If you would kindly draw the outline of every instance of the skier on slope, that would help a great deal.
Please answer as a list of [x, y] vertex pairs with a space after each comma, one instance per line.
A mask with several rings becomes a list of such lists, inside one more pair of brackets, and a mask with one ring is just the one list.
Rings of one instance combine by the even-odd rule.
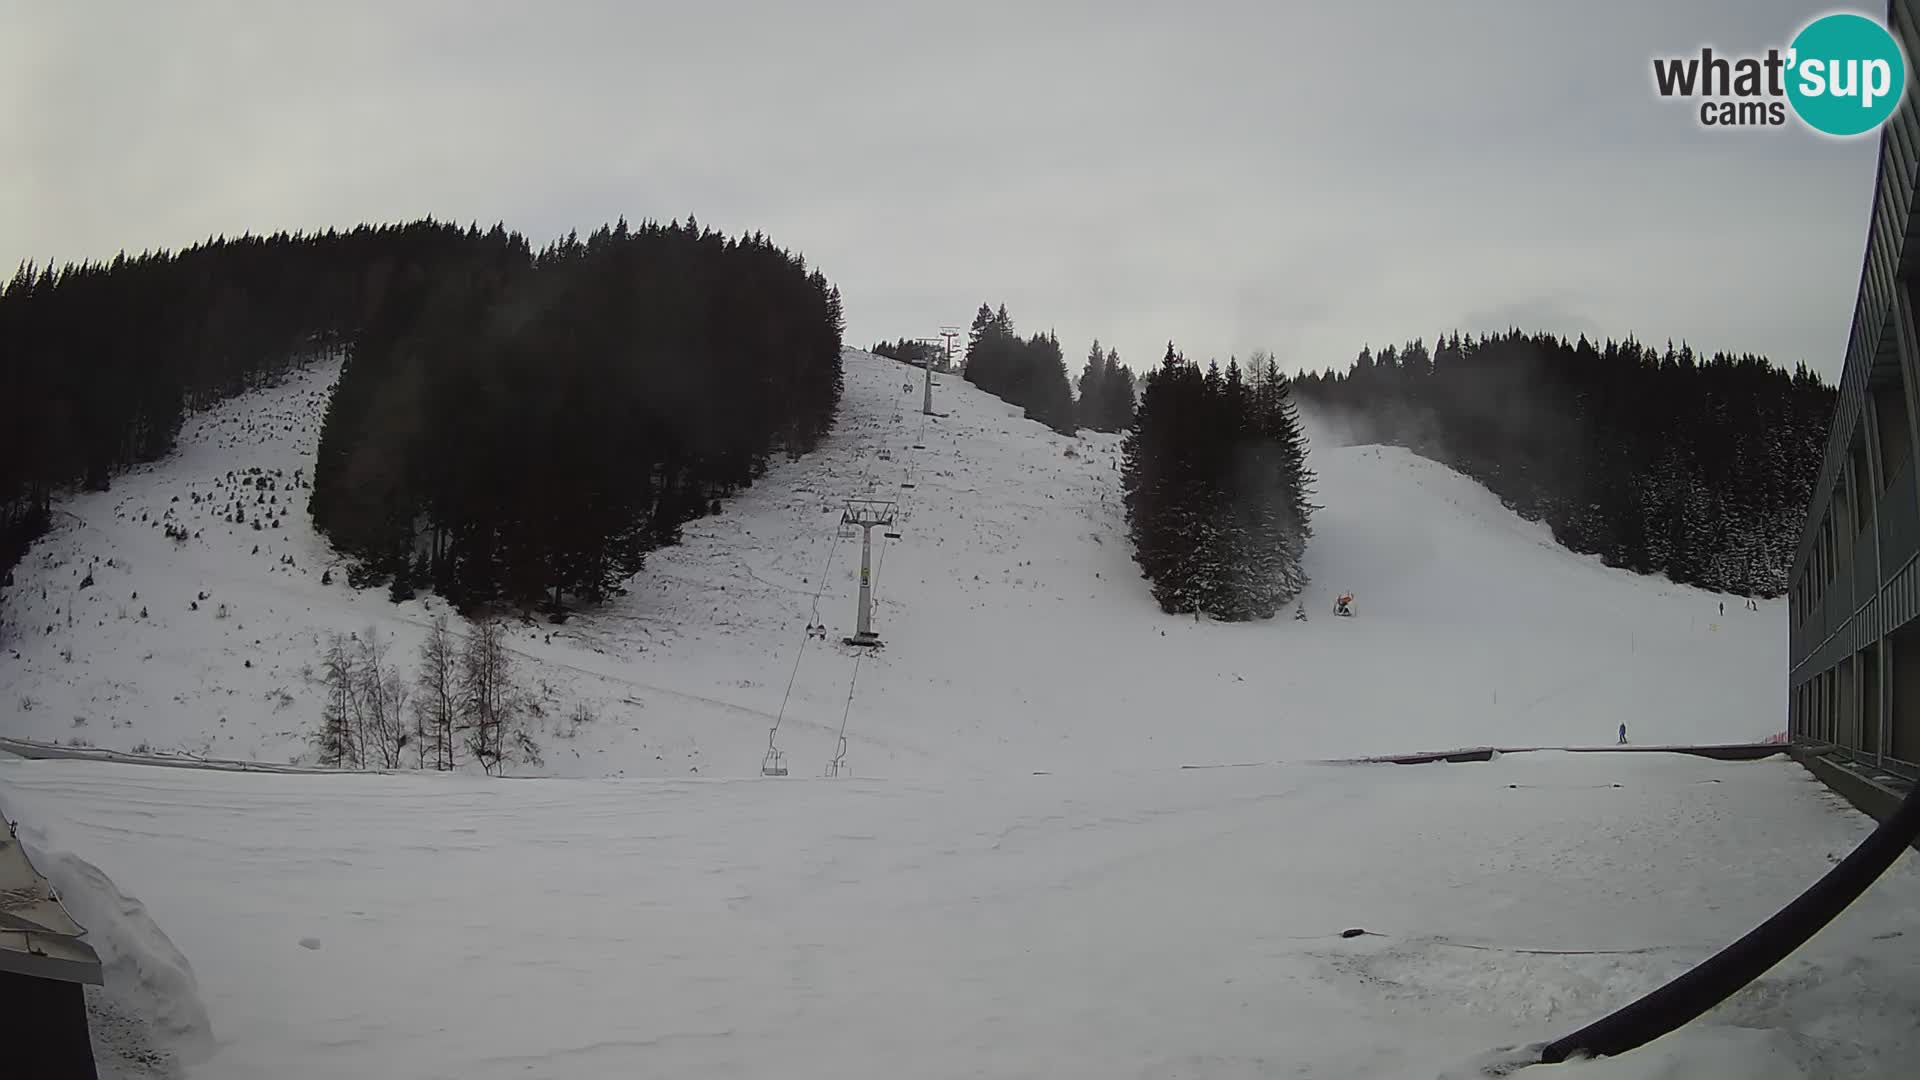
[[1335, 615], [1351, 616], [1352, 612], [1350, 606], [1354, 598], [1352, 593], [1343, 593], [1336, 600], [1334, 611]]

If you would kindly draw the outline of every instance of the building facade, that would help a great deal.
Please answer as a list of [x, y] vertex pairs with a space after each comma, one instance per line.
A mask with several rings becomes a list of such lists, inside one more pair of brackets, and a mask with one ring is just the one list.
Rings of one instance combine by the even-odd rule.
[[[1881, 772], [1909, 780], [1920, 779], [1920, 536], [1920, 279], [1920, 220], [1915, 217], [1916, 169], [1920, 164], [1920, 114], [1909, 99], [1883, 127], [1865, 262], [1829, 439], [1790, 579], [1789, 726], [1796, 742], [1827, 747]], [[1888, 23], [1910, 58], [1920, 56], [1919, 0], [1891, 0]]]

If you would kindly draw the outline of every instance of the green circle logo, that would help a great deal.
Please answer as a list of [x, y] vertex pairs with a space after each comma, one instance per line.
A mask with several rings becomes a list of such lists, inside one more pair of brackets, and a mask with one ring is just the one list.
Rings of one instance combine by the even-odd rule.
[[1818, 131], [1832, 136], [1849, 137], [1873, 131], [1888, 119], [1903, 98], [1907, 73], [1905, 56], [1895, 38], [1880, 23], [1859, 14], [1837, 13], [1818, 18], [1801, 30], [1790, 45], [1787, 62], [1789, 73], [1787, 95], [1799, 118]]

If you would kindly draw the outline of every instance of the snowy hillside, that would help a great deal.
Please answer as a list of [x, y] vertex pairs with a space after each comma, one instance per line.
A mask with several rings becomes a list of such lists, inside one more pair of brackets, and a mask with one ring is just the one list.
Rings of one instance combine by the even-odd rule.
[[[1398, 449], [1315, 447], [1316, 516], [1305, 621], [1213, 625], [1159, 614], [1129, 558], [1120, 510], [1117, 436], [1060, 437], [954, 377], [936, 380], [936, 419], [921, 417], [918, 374], [887, 359], [849, 350], [843, 418], [823, 449], [797, 462], [775, 461], [766, 478], [652, 558], [626, 598], [560, 626], [532, 622], [514, 629], [523, 676], [543, 703], [544, 772], [594, 776], [752, 776], [786, 697], [778, 738], [795, 776], [821, 773], [843, 721], [855, 775], [1054, 771], [1327, 757], [1465, 746], [1607, 743], [1624, 720], [1635, 742], [1752, 741], [1784, 728], [1784, 603], [1744, 604], [1632, 575], [1567, 552], [1462, 475]], [[9, 633], [0, 734], [39, 740], [284, 762], [310, 758], [324, 635], [378, 626], [406, 668], [439, 602], [388, 603], [383, 591], [350, 591], [303, 512], [331, 367], [319, 367], [189, 421], [176, 456], [59, 505], [55, 530], [27, 556], [4, 600]], [[853, 631], [860, 542], [835, 528], [847, 497], [895, 499], [900, 539], [874, 531], [875, 626], [886, 647], [866, 654], [839, 641]], [[1332, 617], [1331, 597], [1355, 591], [1357, 618]], [[816, 609], [829, 640], [806, 637]]]

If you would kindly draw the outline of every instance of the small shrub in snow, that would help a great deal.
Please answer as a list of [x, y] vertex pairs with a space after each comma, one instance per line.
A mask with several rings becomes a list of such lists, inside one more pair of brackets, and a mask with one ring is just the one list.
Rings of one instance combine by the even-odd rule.
[[586, 703], [582, 702], [576, 705], [566, 718], [564, 727], [560, 729], [559, 733], [562, 737], [570, 739], [577, 736], [581, 728], [592, 724], [598, 719]]

